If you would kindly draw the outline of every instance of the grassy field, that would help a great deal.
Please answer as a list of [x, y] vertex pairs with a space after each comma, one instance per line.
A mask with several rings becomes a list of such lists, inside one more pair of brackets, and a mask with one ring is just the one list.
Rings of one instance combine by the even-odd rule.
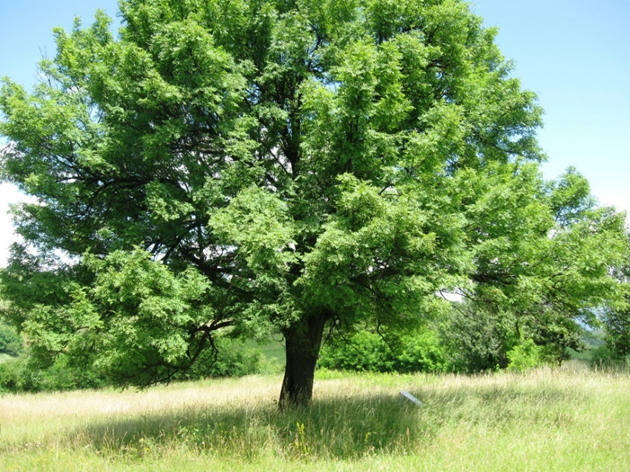
[[[181, 384], [139, 392], [93, 391], [29, 395], [5, 395], [0, 397], [0, 470], [216, 470], [600, 470], [605, 471], [630, 470], [630, 376], [617, 374], [545, 369], [522, 374], [501, 374], [482, 376], [417, 376], [319, 373], [311, 408], [279, 414], [275, 403], [281, 380], [280, 376], [251, 377]], [[402, 398], [398, 392], [406, 388], [425, 403], [420, 409]]]

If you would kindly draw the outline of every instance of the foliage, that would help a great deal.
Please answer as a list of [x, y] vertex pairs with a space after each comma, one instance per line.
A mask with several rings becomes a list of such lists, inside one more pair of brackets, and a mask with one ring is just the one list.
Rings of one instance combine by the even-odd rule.
[[[630, 356], [630, 293], [627, 293], [622, 303], [609, 307], [603, 313], [602, 319], [605, 333], [605, 340], [616, 359], [623, 359], [625, 363], [628, 356]], [[620, 282], [627, 284], [630, 279], [630, 257], [624, 264], [617, 268], [616, 275]], [[627, 242], [630, 247], [630, 234], [627, 234]]]
[[504, 312], [499, 316], [490, 311], [478, 309], [467, 303], [462, 305], [454, 305], [450, 314], [439, 323], [438, 330], [441, 341], [444, 345], [445, 354], [454, 371], [469, 373], [491, 371], [507, 367], [507, 352], [514, 347], [517, 340], [514, 336], [514, 329], [511, 325], [512, 318]]
[[[0, 362], [0, 392], [24, 392], [63, 391], [99, 388], [112, 385], [112, 378], [101, 371], [95, 370], [93, 365], [80, 364], [75, 357], [61, 356], [49, 365], [43, 365], [35, 358], [29, 357], [28, 352], [21, 356]], [[260, 351], [250, 347], [246, 347], [241, 343], [222, 337], [215, 340], [219, 354], [209, 350], [205, 351], [193, 367], [185, 372], [175, 375], [173, 379], [178, 381], [191, 380], [197, 380], [216, 377], [238, 377], [260, 373], [263, 366]]]
[[341, 0], [317, 1], [121, 0], [122, 30], [116, 39], [109, 29], [110, 20], [100, 11], [91, 27], [77, 22], [70, 33], [56, 28], [57, 56], [40, 64], [42, 81], [31, 93], [7, 79], [0, 91], [0, 133], [10, 141], [1, 158], [1, 176], [37, 199], [14, 210], [17, 230], [25, 242], [2, 275], [2, 297], [12, 302], [4, 314], [22, 328], [32, 344], [32, 355], [44, 363], [64, 352], [91, 364], [121, 385], [145, 385], [177, 378], [211, 350], [219, 332], [228, 328], [237, 335], [261, 339], [280, 330], [285, 338], [287, 358], [282, 400], [299, 405], [311, 399], [315, 365], [326, 326], [342, 336], [360, 321], [385, 331], [411, 329], [450, 310], [438, 291], [459, 290], [490, 317], [509, 315], [528, 327], [536, 344], [550, 344], [557, 358], [573, 343], [577, 320], [620, 295], [619, 283], [609, 276], [609, 268], [619, 261], [621, 217], [608, 209], [593, 209], [586, 182], [573, 170], [557, 182], [545, 184], [536, 164], [544, 158], [534, 138], [542, 116], [534, 94], [523, 90], [493, 41], [497, 30], [487, 29], [461, 0]]
[[216, 351], [208, 350], [203, 351], [199, 358], [191, 368], [176, 377], [177, 380], [196, 380], [208, 378], [231, 377], [240, 377], [255, 374], [261, 374], [265, 367], [263, 356], [260, 350], [255, 347], [246, 346], [241, 342], [237, 340], [233, 340], [222, 336], [218, 337], [214, 340]]
[[13, 356], [19, 355], [23, 349], [23, 341], [20, 335], [15, 330], [13, 327], [3, 322], [0, 322], [0, 354], [7, 354]]
[[621, 265], [628, 254], [624, 215], [616, 213], [611, 208], [596, 208], [589, 193], [587, 181], [572, 168], [554, 182], [544, 182], [536, 166], [518, 161], [513, 164], [488, 166], [483, 173], [470, 171], [462, 184], [468, 226], [467, 232], [476, 263], [471, 277], [473, 284], [460, 288], [468, 303], [461, 314], [454, 313], [445, 330], [445, 338], [462, 337], [454, 350], [474, 352], [479, 350], [476, 369], [484, 370], [495, 366], [506, 367], [506, 353], [520, 338], [531, 339], [539, 346], [544, 346], [543, 357], [549, 362], [559, 363], [566, 359], [568, 348], [581, 349], [582, 325], [597, 322], [597, 314], [607, 307], [616, 305], [623, 297], [625, 285], [611, 276], [612, 269]]
[[630, 310], [626, 308], [624, 309], [611, 310], [605, 314], [604, 319], [606, 344], [618, 359], [624, 359], [630, 355]]
[[620, 359], [616, 352], [611, 349], [607, 344], [605, 344], [592, 350], [589, 362], [593, 367], [598, 368], [607, 368], [612, 367], [619, 364]]
[[[96, 370], [102, 371], [116, 383], [126, 385], [133, 378], [137, 384], [149, 384], [155, 377], [171, 379], [179, 372], [186, 369], [199, 356], [209, 339], [202, 328], [200, 337], [188, 329], [192, 325], [201, 325], [212, 316], [212, 306], [203, 302], [209, 287], [205, 279], [192, 269], [184, 271], [175, 276], [163, 264], [151, 260], [150, 255], [141, 249], [131, 252], [115, 251], [103, 259], [93, 257], [84, 259], [85, 266], [93, 270], [96, 275], [90, 286], [70, 286], [69, 302], [58, 307], [39, 305], [31, 310], [29, 319], [24, 322], [24, 329], [30, 333], [29, 341], [33, 344], [31, 356], [44, 362], [47, 356], [63, 352], [79, 362], [91, 362]], [[107, 352], [109, 356], [92, 358], [92, 353]]]
[[323, 346], [319, 360], [319, 365], [324, 368], [351, 371], [412, 373], [413, 372], [444, 372], [449, 370], [444, 351], [435, 333], [425, 328], [403, 337], [396, 342], [396, 346], [393, 350], [378, 334], [368, 331], [359, 331], [347, 340], [337, 339], [333, 342]]
[[519, 372], [541, 366], [542, 362], [541, 348], [534, 343], [532, 339], [526, 339], [515, 345], [507, 354], [508, 362], [509, 360], [507, 370]]
[[29, 362], [27, 357], [23, 356], [0, 363], [0, 392], [9, 392], [13, 393], [22, 392], [62, 391], [103, 387], [107, 385], [107, 380], [96, 372], [69, 364], [66, 358], [61, 358], [52, 365], [46, 368], [41, 368]]

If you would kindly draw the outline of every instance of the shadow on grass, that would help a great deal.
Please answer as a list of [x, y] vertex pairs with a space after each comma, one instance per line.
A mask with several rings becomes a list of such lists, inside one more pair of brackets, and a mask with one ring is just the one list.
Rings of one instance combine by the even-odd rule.
[[288, 459], [310, 458], [358, 458], [375, 452], [398, 452], [411, 451], [420, 436], [430, 433], [420, 420], [420, 409], [395, 394], [344, 398], [315, 400], [309, 407], [280, 412], [274, 405], [233, 407], [181, 408], [163, 413], [150, 413], [132, 417], [111, 418], [71, 432], [66, 436], [70, 442], [85, 444], [105, 454], [140, 455], [158, 452], [163, 448], [182, 447], [199, 451], [240, 457], [244, 459], [270, 453]]
[[309, 407], [280, 412], [275, 405], [247, 403], [219, 407], [214, 405], [179, 407], [171, 410], [95, 419], [90, 424], [66, 433], [65, 440], [76, 447], [89, 447], [106, 456], [120, 456], [131, 458], [148, 455], [160, 455], [166, 450], [184, 448], [196, 454], [214, 454], [248, 460], [263, 456], [271, 456], [283, 459], [357, 459], [370, 454], [387, 453], [398, 454], [417, 453], [433, 443], [442, 430], [472, 430], [478, 425], [496, 430], [511, 429], [515, 427], [570, 428], [578, 421], [581, 408], [593, 400], [580, 389], [568, 384], [557, 386], [547, 382], [528, 384], [443, 385], [422, 383], [408, 387], [409, 391], [422, 400], [424, 406], [418, 407], [396, 394], [345, 395], [340, 391], [337, 397], [315, 399]]

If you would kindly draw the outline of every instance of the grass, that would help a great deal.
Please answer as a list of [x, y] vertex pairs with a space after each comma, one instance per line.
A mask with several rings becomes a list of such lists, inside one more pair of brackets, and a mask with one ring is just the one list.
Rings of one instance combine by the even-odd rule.
[[[625, 470], [630, 470], [630, 379], [627, 375], [583, 370], [562, 370], [540, 369], [528, 373], [475, 376], [392, 375], [319, 373], [312, 407], [279, 414], [275, 403], [282, 377], [262, 376], [179, 384], [139, 392], [93, 391], [29, 395], [5, 395], [0, 397], [0, 470], [225, 470]], [[404, 388], [425, 402], [423, 408], [416, 407], [397, 393]]]

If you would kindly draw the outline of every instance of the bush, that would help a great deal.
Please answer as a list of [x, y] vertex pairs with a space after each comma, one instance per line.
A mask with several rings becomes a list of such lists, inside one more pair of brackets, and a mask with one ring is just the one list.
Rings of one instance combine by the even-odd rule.
[[0, 366], [0, 392], [30, 392], [53, 391], [63, 391], [103, 387], [107, 385], [106, 379], [94, 371], [69, 365], [66, 358], [60, 358], [49, 367], [44, 369], [38, 368], [30, 363], [28, 357], [21, 357], [5, 361]]
[[22, 375], [21, 377], [22, 364], [24, 363], [23, 359], [18, 359], [12, 358], [0, 363], [0, 393], [13, 392], [20, 391]]
[[505, 314], [499, 315], [485, 310], [479, 309], [471, 304], [464, 304], [452, 309], [448, 317], [443, 320], [438, 329], [440, 338], [444, 344], [448, 359], [452, 365], [454, 370], [458, 372], [473, 373], [496, 370], [507, 367], [507, 351], [513, 346], [510, 320]]
[[628, 364], [627, 359], [621, 358], [617, 352], [610, 348], [609, 344], [605, 344], [591, 351], [590, 364], [595, 367], [614, 367], [627, 366]]
[[520, 372], [543, 365], [542, 359], [541, 348], [535, 344], [533, 340], [529, 339], [525, 339], [520, 344], [516, 344], [507, 354], [509, 363], [508, 364], [507, 370]]
[[[99, 388], [111, 385], [110, 381], [102, 374], [90, 368], [72, 363], [70, 358], [61, 356], [51, 365], [45, 368], [36, 365], [25, 355], [20, 357], [9, 359], [4, 362], [0, 363], [0, 392], [5, 393], [55, 391], [63, 391]], [[220, 351], [216, 361], [210, 352], [204, 352], [205, 356], [199, 359], [189, 371], [175, 377], [174, 380], [196, 380], [209, 377], [237, 377], [257, 373], [261, 368], [261, 354], [259, 350], [247, 348], [240, 342], [222, 338], [215, 341]]]
[[393, 351], [377, 333], [365, 331], [359, 332], [346, 341], [338, 339], [324, 346], [321, 351], [318, 366], [329, 369], [353, 371], [414, 373], [415, 372], [446, 372], [449, 368], [443, 350], [439, 344], [436, 334], [429, 330], [423, 330], [411, 335], [404, 336], [397, 340], [396, 346]]
[[17, 356], [23, 351], [23, 343], [22, 339], [15, 329], [5, 323], [0, 322], [0, 354], [7, 354], [11, 356]]

